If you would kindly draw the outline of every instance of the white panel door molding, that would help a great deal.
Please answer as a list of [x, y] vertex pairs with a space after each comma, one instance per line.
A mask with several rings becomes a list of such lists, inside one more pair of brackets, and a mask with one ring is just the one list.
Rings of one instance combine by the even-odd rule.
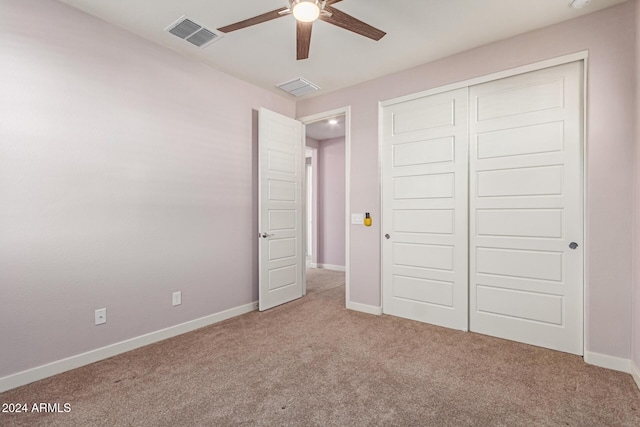
[[304, 140], [303, 125], [298, 121], [262, 108], [259, 112], [259, 303], [260, 312], [303, 296], [304, 271], [305, 265], [303, 242], [304, 212], [303, 182], [304, 167]]
[[583, 168], [582, 121], [583, 101], [582, 62], [576, 62], [470, 87], [470, 330], [477, 332], [577, 354], [583, 354]]
[[383, 110], [382, 165], [383, 234], [382, 247], [383, 313], [462, 330], [468, 329], [468, 232], [467, 228], [468, 132], [467, 88], [386, 106]]
[[381, 114], [382, 203], [383, 221], [382, 256], [382, 292], [384, 313], [449, 327], [477, 332], [576, 354], [583, 354], [584, 313], [583, 134], [583, 60], [529, 72], [446, 92], [415, 95], [384, 103]]

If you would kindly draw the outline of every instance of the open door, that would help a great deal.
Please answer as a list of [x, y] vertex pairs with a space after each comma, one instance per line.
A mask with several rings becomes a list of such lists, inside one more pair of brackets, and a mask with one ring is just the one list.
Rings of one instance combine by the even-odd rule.
[[259, 252], [259, 310], [263, 311], [276, 306], [302, 297], [305, 273], [304, 226], [305, 221], [304, 212], [304, 127], [301, 122], [262, 108], [259, 111]]

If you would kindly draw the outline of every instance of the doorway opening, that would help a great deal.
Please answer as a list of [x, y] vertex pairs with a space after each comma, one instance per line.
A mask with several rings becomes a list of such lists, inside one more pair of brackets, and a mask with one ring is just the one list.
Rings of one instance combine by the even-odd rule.
[[[347, 107], [298, 119], [305, 125], [306, 134], [305, 149], [306, 162], [305, 177], [306, 198], [305, 232], [306, 268], [334, 270], [345, 272], [345, 289], [347, 305], [349, 300], [349, 225], [347, 220], [349, 216], [349, 155], [350, 151], [349, 108]], [[306, 295], [306, 282], [304, 288]]]

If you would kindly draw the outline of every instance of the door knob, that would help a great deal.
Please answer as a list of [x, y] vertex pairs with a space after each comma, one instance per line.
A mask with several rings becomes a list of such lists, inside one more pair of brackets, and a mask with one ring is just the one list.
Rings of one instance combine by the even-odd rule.
[[579, 245], [575, 242], [571, 242], [569, 245], [570, 249], [575, 250], [578, 246]]
[[385, 236], [383, 236], [387, 239], [390, 239], [391, 236], [389, 234], [385, 234]]
[[272, 236], [275, 234], [271, 234], [264, 232], [261, 234], [262, 239], [263, 238], [267, 238]]

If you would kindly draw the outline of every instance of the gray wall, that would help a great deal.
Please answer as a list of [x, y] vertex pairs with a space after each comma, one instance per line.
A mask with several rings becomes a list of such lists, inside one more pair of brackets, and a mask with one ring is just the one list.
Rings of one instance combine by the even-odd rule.
[[297, 103], [297, 116], [301, 117], [351, 105], [351, 212], [372, 212], [373, 227], [350, 227], [350, 255], [351, 302], [377, 307], [381, 305], [380, 256], [380, 201], [378, 147], [378, 102], [404, 95], [583, 50], [589, 50], [587, 118], [586, 241], [586, 347], [589, 352], [629, 359], [631, 355], [632, 296], [633, 200], [636, 83], [635, 60], [636, 2], [631, 1], [593, 14], [481, 47], [434, 62], [345, 89]]
[[321, 140], [318, 145], [318, 264], [345, 267], [345, 137]]
[[[257, 297], [257, 190], [255, 138], [253, 109], [264, 107], [293, 117], [294, 103], [153, 44], [55, 1], [0, 0], [0, 249], [0, 377], [256, 301]], [[107, 307], [108, 324], [94, 327], [94, 309]], [[182, 291], [182, 306], [171, 307], [171, 292]]]
[[[256, 193], [255, 109], [262, 106], [293, 117], [294, 103], [173, 53], [54, 1], [0, 0], [0, 255], [0, 377], [252, 302], [257, 298]], [[586, 326], [588, 351], [635, 360], [640, 365], [640, 269], [632, 270], [633, 262], [640, 259], [640, 207], [633, 212], [634, 195], [640, 204], [640, 176], [632, 171], [640, 162], [640, 118], [635, 105], [640, 102], [640, 86], [635, 61], [640, 54], [634, 41], [640, 19], [634, 0], [597, 13], [472, 50], [422, 66], [299, 103], [296, 114], [302, 116], [351, 105], [352, 136], [351, 211], [373, 213], [373, 226], [349, 229], [351, 245], [351, 301], [372, 306], [380, 306], [380, 216], [377, 119], [379, 101], [586, 49], [589, 53], [587, 153]], [[109, 322], [97, 328], [93, 324], [93, 310], [107, 306]], [[183, 291], [183, 305], [171, 308], [171, 291]]]

